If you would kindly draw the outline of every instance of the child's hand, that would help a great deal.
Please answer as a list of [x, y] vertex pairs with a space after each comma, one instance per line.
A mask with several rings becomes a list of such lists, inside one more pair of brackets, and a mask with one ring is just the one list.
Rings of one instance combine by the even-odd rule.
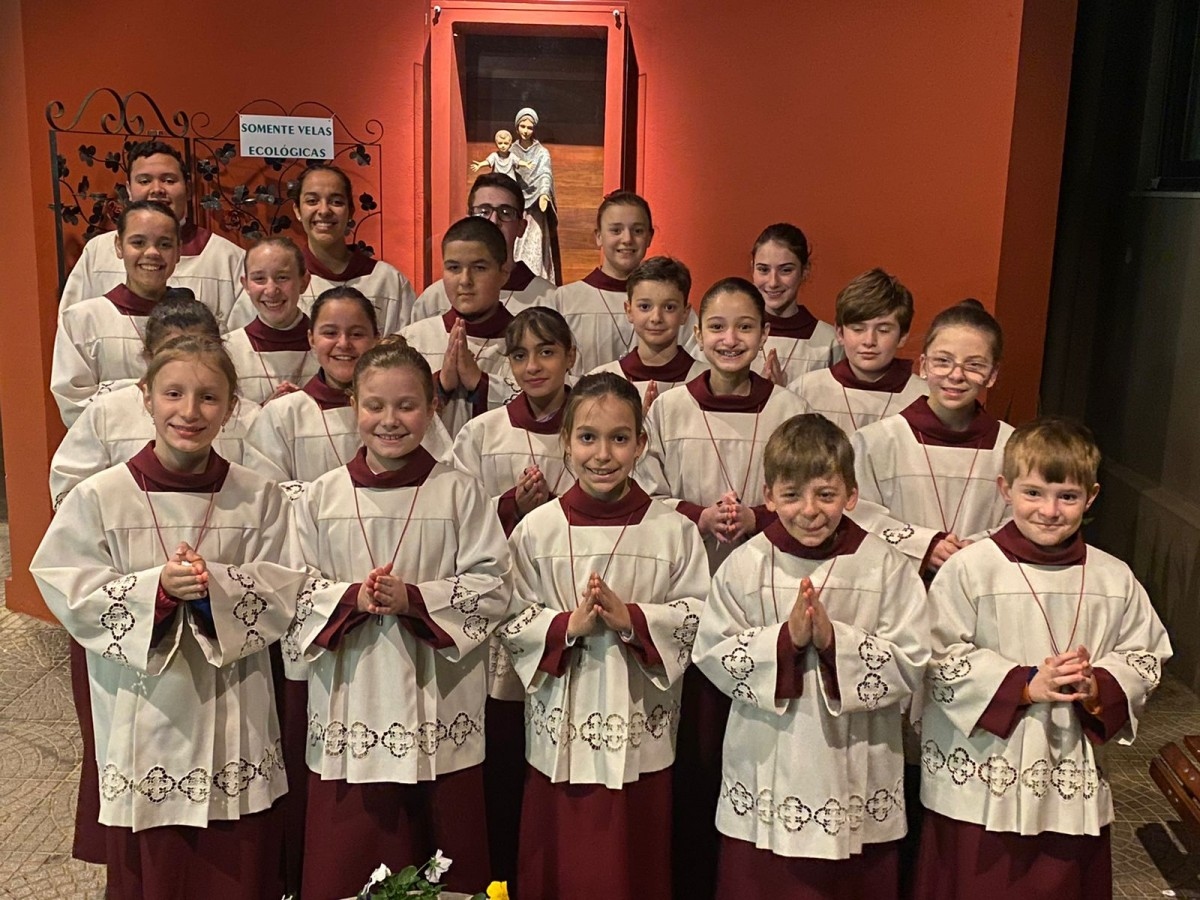
[[167, 595], [178, 601], [186, 602], [203, 598], [208, 594], [208, 575], [205, 562], [187, 543], [181, 543], [164, 567], [160, 576], [160, 584]]
[[1099, 701], [1099, 690], [1098, 683], [1091, 665], [1090, 653], [1084, 645], [1079, 645], [1074, 652], [1075, 659], [1082, 664], [1081, 676], [1083, 676], [1076, 686], [1076, 690], [1085, 706], [1093, 706]]
[[477, 172], [486, 163], [482, 162], [477, 162], [473, 161], [470, 165], [470, 171], [473, 173]]
[[550, 490], [545, 478], [538, 467], [534, 465], [527, 468], [523, 473], [515, 488], [515, 502], [522, 517], [549, 500]]
[[264, 400], [263, 405], [271, 401], [301, 389], [297, 386], [289, 381], [284, 380], [279, 383], [269, 397]]
[[359, 611], [375, 615], [398, 615], [406, 613], [409, 607], [405, 582], [398, 576], [392, 574], [393, 562], [373, 569], [360, 586], [356, 604]]
[[726, 524], [726, 511], [723, 503], [719, 501], [709, 506], [704, 508], [699, 517], [697, 525], [702, 536], [714, 535], [721, 543], [727, 542], [724, 535]]
[[776, 349], [771, 349], [766, 355], [766, 359], [762, 376], [779, 385], [786, 386], [786, 378], [782, 367], [779, 361]]
[[589, 583], [589, 592], [592, 597], [594, 608], [600, 618], [610, 629], [619, 633], [625, 633], [632, 630], [632, 622], [627, 606], [607, 585], [598, 573], [592, 573]]
[[951, 533], [937, 543], [930, 554], [927, 563], [927, 568], [931, 571], [936, 571], [955, 553], [966, 545]]
[[805, 577], [802, 581], [788, 619], [789, 635], [794, 647], [799, 650], [807, 646], [813, 638], [813, 618], [810, 612], [812, 599], [815, 594], [810, 578]]
[[648, 384], [643, 400], [643, 416], [647, 415], [659, 393], [657, 380], [651, 380]]
[[458, 343], [456, 335], [460, 329], [461, 321], [456, 321], [452, 327], [447, 340], [447, 347], [438, 377], [443, 391], [448, 394], [454, 392], [459, 387], [458, 362]]
[[1057, 656], [1047, 658], [1028, 684], [1028, 692], [1030, 700], [1035, 703], [1052, 702], [1071, 702], [1087, 699], [1077, 689], [1078, 682], [1095, 677], [1091, 675], [1090, 662], [1080, 660], [1075, 651], [1069, 651]]
[[752, 509], [738, 502], [734, 502], [726, 505], [727, 515], [726, 540], [731, 543], [738, 541], [754, 528], [756, 520]]
[[458, 382], [470, 393], [476, 390], [482, 377], [482, 372], [477, 362], [475, 355], [470, 349], [467, 339], [465, 324], [460, 320], [457, 324], [462, 326], [458, 334], [458, 345], [456, 359]]
[[571, 613], [568, 621], [567, 636], [572, 639], [590, 635], [595, 631], [599, 620], [593, 597], [589, 590], [581, 596], [579, 605]]

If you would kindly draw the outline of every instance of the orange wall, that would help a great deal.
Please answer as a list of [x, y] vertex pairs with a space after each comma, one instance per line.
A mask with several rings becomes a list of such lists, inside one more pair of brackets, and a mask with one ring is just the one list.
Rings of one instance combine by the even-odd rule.
[[[779, 219], [800, 223], [815, 244], [814, 272], [802, 296], [819, 317], [832, 318], [834, 295], [850, 277], [876, 264], [895, 272], [915, 291], [918, 307], [913, 344], [937, 310], [969, 294], [999, 308], [1020, 370], [1003, 373], [1000, 387], [1014, 385], [1014, 418], [1029, 416], [1038, 382], [1049, 267], [1027, 269], [1030, 247], [1005, 257], [1007, 243], [1019, 241], [1023, 221], [1052, 246], [1074, 14], [1074, 3], [1040, 4], [1035, 0], [878, 0], [766, 0], [737, 8], [688, 0], [628, 0], [630, 31], [644, 86], [644, 156], [639, 174], [659, 228], [653, 250], [679, 255], [691, 266], [700, 289], [720, 276], [748, 271], [748, 248], [761, 227]], [[258, 96], [288, 105], [310, 98], [330, 105], [354, 128], [373, 116], [385, 124], [384, 254], [420, 284], [423, 280], [424, 189], [419, 161], [424, 115], [421, 79], [428, 29], [421, 0], [359, 0], [352, 18], [309, 0], [263, 0], [238, 28], [184, 0], [163, 0], [155, 9], [155, 27], [117, 21], [96, 5], [26, 3], [21, 4], [28, 141], [33, 198], [0, 232], [33, 231], [43, 330], [52, 326], [55, 271], [44, 105], [58, 98], [72, 109], [93, 87], [148, 91], [165, 110], [208, 111], [215, 120]], [[1056, 6], [1055, 27], [1035, 43], [1044, 66], [1025, 65], [1021, 20], [1025, 7]], [[1035, 92], [1048, 116], [1030, 115], [1014, 136], [1014, 114], [1027, 87], [1017, 78], [1042, 77], [1048, 70], [1062, 81]], [[39, 482], [45, 470], [45, 449], [8, 456], [10, 496], [14, 479]], [[16, 545], [44, 527], [45, 513], [13, 509], [14, 568], [29, 559]], [[15, 401], [6, 374], [1, 391], [8, 451], [14, 402], [42, 416], [46, 402], [29, 402], [33, 384]], [[48, 343], [22, 356], [29, 371], [48, 373]], [[1036, 171], [1020, 179], [1012, 164], [1021, 151]], [[0, 299], [9, 323], [12, 304], [29, 302], [7, 290]], [[64, 50], [64, 36], [75, 36], [89, 48]], [[5, 73], [15, 65], [5, 52]]]

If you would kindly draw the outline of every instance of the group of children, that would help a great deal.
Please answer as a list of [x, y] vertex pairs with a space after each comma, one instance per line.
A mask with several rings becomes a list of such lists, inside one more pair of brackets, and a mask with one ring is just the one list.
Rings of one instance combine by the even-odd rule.
[[444, 851], [452, 890], [474, 890], [502, 876], [517, 899], [740, 897], [1099, 897], [1111, 894], [1111, 794], [1097, 754], [1108, 739], [1128, 741], [1171, 648], [1147, 597], [1124, 563], [1084, 544], [1078, 529], [1096, 496], [1099, 453], [1083, 426], [1046, 418], [1013, 429], [984, 410], [979, 397], [997, 378], [1003, 334], [982, 305], [969, 299], [937, 314], [925, 335], [918, 369], [897, 357], [913, 322], [912, 294], [893, 276], [874, 268], [840, 291], [834, 326], [817, 320], [797, 299], [811, 260], [800, 228], [773, 224], [752, 247], [751, 278], [722, 278], [690, 306], [691, 276], [679, 260], [646, 256], [654, 233], [648, 203], [629, 191], [608, 195], [597, 214], [598, 270], [557, 290], [509, 259], [524, 222], [521, 188], [505, 174], [483, 174], [442, 243], [443, 277], [417, 298], [398, 271], [346, 248], [353, 191], [340, 169], [316, 164], [299, 181], [296, 204], [306, 243], [270, 237], [244, 254], [237, 291], [214, 288], [196, 253], [191, 284], [177, 278], [188, 242], [211, 249], [219, 239], [178, 220], [185, 170], [171, 147], [152, 143], [131, 154], [131, 201], [113, 234], [92, 240], [79, 267], [115, 255], [125, 272], [75, 270], [63, 300], [51, 388], [70, 427], [50, 473], [57, 512], [31, 567], [50, 608], [70, 632], [84, 753], [75, 855], [108, 865], [110, 897], [338, 898], [352, 895], [380, 861], [395, 869]]

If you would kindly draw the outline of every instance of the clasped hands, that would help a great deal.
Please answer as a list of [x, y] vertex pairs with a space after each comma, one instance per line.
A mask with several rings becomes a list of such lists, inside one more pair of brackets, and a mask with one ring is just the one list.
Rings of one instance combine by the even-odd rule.
[[165, 593], [173, 599], [182, 602], [188, 602], [202, 599], [208, 595], [208, 586], [209, 576], [205, 560], [186, 542], [181, 542], [164, 567], [160, 576], [160, 585]]
[[720, 543], [731, 543], [737, 541], [753, 529], [755, 522], [753, 509], [743, 504], [736, 493], [730, 490], [715, 503], [703, 510], [699, 519], [698, 526], [702, 535], [714, 535]]
[[1027, 685], [1029, 698], [1033, 703], [1056, 702], [1081, 702], [1087, 707], [1097, 703], [1099, 690], [1087, 648], [1081, 645], [1075, 649], [1045, 659]]
[[447, 347], [438, 376], [441, 388], [447, 394], [453, 393], [460, 386], [469, 394], [476, 390], [482, 377], [482, 372], [473, 353], [468, 345], [465, 320], [458, 319], [451, 328], [448, 338]]
[[602, 625], [621, 634], [628, 634], [632, 629], [632, 621], [627, 605], [611, 590], [598, 573], [593, 572], [590, 576], [587, 587], [581, 596], [578, 606], [571, 612], [567, 628], [567, 637], [573, 639], [592, 634]]
[[362, 612], [374, 615], [403, 615], [409, 611], [409, 602], [406, 584], [400, 576], [392, 574], [394, 563], [390, 562], [384, 565], [373, 568], [365, 580], [361, 583], [357, 597], [357, 609]]
[[815, 589], [809, 577], [804, 577], [802, 581], [788, 619], [789, 634], [794, 647], [798, 650], [803, 649], [811, 643], [819, 652], [827, 649], [833, 641], [833, 627], [826, 609], [819, 598], [821, 592]]

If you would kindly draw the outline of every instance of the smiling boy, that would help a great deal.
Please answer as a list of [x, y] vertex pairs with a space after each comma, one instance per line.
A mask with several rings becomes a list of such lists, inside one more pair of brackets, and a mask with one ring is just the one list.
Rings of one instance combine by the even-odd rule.
[[899, 842], [906, 830], [902, 793], [901, 705], [920, 685], [929, 652], [923, 586], [904, 556], [845, 516], [858, 499], [852, 449], [841, 429], [820, 415], [800, 415], [787, 420], [773, 433], [764, 451], [765, 501], [779, 519], [732, 554], [716, 574], [701, 618], [693, 656], [702, 672], [733, 700], [724, 742], [722, 783], [716, 823], [722, 837], [716, 896], [898, 897]]
[[1123, 562], [1085, 543], [1079, 529], [1098, 492], [1099, 451], [1085, 426], [1048, 416], [1017, 428], [1005, 448], [1000, 490], [1012, 504], [1013, 520], [994, 534], [949, 557], [928, 592], [934, 650], [927, 673], [922, 732], [922, 801], [926, 812], [915, 896], [934, 899], [1051, 896], [1064, 900], [1111, 896], [1112, 792], [1098, 760], [1098, 747], [1111, 739], [1131, 744], [1145, 703], [1171, 653], [1169, 640], [1143, 589]]

